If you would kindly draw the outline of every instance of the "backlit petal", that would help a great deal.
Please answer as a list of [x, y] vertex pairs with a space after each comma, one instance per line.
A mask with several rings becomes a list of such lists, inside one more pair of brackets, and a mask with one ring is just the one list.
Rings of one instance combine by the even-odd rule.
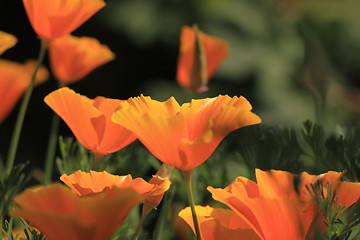
[[121, 126], [113, 123], [110, 119], [111, 114], [119, 105], [123, 101], [115, 99], [109, 99], [102, 97], [98, 97], [94, 100], [90, 99], [85, 96], [76, 93], [72, 90], [66, 87], [51, 92], [44, 100], [66, 123], [72, 131], [80, 143], [85, 147], [94, 153], [105, 155], [109, 153], [115, 152], [126, 146], [136, 139], [136, 137], [133, 133]]
[[11, 209], [10, 213], [12, 216], [21, 217], [36, 227], [36, 228], [50, 239], [55, 240], [80, 240], [84, 239], [95, 240], [105, 240], [109, 238], [126, 217], [128, 213], [134, 206], [142, 201], [142, 196], [131, 189], [112, 188], [106, 191], [84, 197], [79, 197], [66, 187], [59, 184], [55, 184], [50, 186], [29, 188], [15, 197], [14, 201], [19, 207]]
[[96, 68], [114, 59], [115, 55], [107, 46], [101, 44], [97, 39], [88, 37], [77, 37], [69, 35], [54, 40], [49, 43], [49, 53], [52, 69], [56, 78], [63, 83], [71, 83], [80, 80]]
[[82, 145], [88, 149], [92, 150], [96, 150], [99, 142], [99, 135], [96, 131], [93, 126], [92, 120], [104, 118], [103, 114], [93, 106], [93, 100], [81, 95], [76, 93], [72, 90], [66, 87], [55, 91], [46, 96], [44, 100], [46, 104], [56, 112], [65, 122], [73, 132], [75, 136]]
[[85, 22], [100, 9], [105, 6], [105, 2], [102, 0], [23, 0], [24, 6], [31, 24], [37, 34], [42, 38], [50, 40], [56, 38], [69, 34]]
[[[186, 26], [181, 29], [180, 46], [177, 69], [177, 80], [180, 85], [186, 88], [191, 88], [191, 75], [192, 67], [194, 62], [195, 46], [195, 32], [193, 28]], [[210, 36], [200, 31], [200, 40], [203, 46], [206, 60], [206, 65], [207, 79], [211, 78], [217, 69], [227, 56], [229, 52], [228, 44], [221, 39]]]
[[[144, 179], [140, 178], [132, 179], [131, 175], [121, 176], [114, 175], [106, 172], [105, 171], [101, 172], [91, 171], [89, 173], [80, 171], [78, 171], [70, 175], [63, 174], [60, 178], [63, 182], [67, 185], [76, 193], [80, 196], [101, 192], [102, 192], [115, 186], [121, 188], [132, 188], [137, 192], [145, 197], [145, 202], [151, 204], [154, 208], [156, 207], [153, 198], [161, 196], [167, 191], [170, 186], [170, 182], [169, 179], [162, 179], [162, 181], [152, 181], [148, 183]], [[161, 199], [161, 197], [159, 201], [158, 205]]]
[[[212, 208], [208, 206], [204, 207], [200, 206], [195, 206], [196, 211], [202, 237], [202, 239], [210, 240], [225, 239], [229, 240], [242, 239], [252, 240], [253, 239], [260, 239], [252, 229], [246, 228], [241, 227], [246, 226], [244, 223], [232, 210], [216, 208]], [[179, 212], [179, 216], [187, 222], [195, 233], [194, 226], [190, 207], [188, 207]], [[231, 224], [229, 220], [233, 221]]]
[[210, 98], [195, 100], [180, 106], [173, 97], [164, 102], [153, 100], [149, 97], [140, 96], [136, 98], [131, 98], [125, 102], [121, 103], [119, 108], [115, 112], [112, 117], [113, 121], [123, 126], [136, 134], [140, 140], [149, 150], [156, 157], [163, 162], [181, 170], [189, 170], [195, 168], [208, 159], [225, 136], [232, 131], [241, 127], [258, 123], [261, 121], [259, 117], [250, 112], [251, 106], [245, 98], [239, 97], [219, 96], [215, 98]]
[[17, 39], [14, 35], [1, 31], [0, 32], [0, 55], [2, 54], [8, 49], [12, 47], [17, 43]]
[[[35, 60], [28, 61], [23, 64], [18, 63], [0, 59], [0, 94], [1, 98], [0, 113], [0, 124], [6, 118], [21, 96], [26, 90], [30, 84], [32, 75], [34, 71], [36, 64]], [[48, 76], [48, 72], [45, 67], [41, 66], [38, 71], [36, 78], [35, 84], [39, 84], [47, 80]]]
[[131, 175], [121, 176], [113, 175], [106, 172], [100, 172], [90, 171], [89, 173], [83, 172], [80, 170], [70, 175], [64, 174], [59, 178], [67, 185], [76, 193], [80, 196], [105, 191], [103, 190], [111, 188], [115, 185], [118, 186], [122, 183], [131, 181], [132, 179]]

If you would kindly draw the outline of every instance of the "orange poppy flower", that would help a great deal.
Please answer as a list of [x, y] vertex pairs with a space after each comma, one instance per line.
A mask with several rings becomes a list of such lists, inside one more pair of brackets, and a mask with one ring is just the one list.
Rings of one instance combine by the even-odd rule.
[[12, 47], [17, 43], [17, 39], [14, 35], [1, 31], [0, 32], [0, 55], [2, 54], [8, 49]]
[[115, 152], [126, 146], [135, 140], [136, 136], [126, 129], [112, 122], [110, 118], [114, 111], [122, 101], [115, 99], [110, 99], [103, 97], [98, 97], [93, 100], [81, 95], [66, 87], [64, 87], [54, 91], [45, 97], [44, 101], [51, 108], [64, 120], [80, 143], [85, 147], [94, 153], [100, 155], [105, 155], [109, 153]]
[[[233, 240], [241, 239], [252, 240], [260, 240], [256, 233], [236, 214], [232, 210], [219, 208], [213, 208], [209, 206], [195, 206], [201, 234], [202, 239], [211, 240], [216, 240], [220, 239]], [[191, 227], [195, 234], [195, 230], [190, 207], [187, 207], [179, 212], [179, 216]]]
[[[193, 71], [197, 71], [194, 68], [196, 45], [196, 32], [193, 28], [188, 26], [184, 26], [181, 31], [180, 46], [177, 69], [177, 80], [180, 85], [184, 87], [195, 91], [200, 92], [205, 90], [207, 82], [200, 82], [192, 78]], [[228, 55], [229, 51], [228, 44], [224, 40], [210, 36], [200, 31], [199, 35], [201, 47], [203, 50], [204, 56], [205, 66], [204, 72], [206, 81], [210, 79], [220, 65]]]
[[80, 197], [74, 193], [68, 188], [60, 184], [54, 184], [49, 186], [34, 187], [26, 190], [15, 197], [14, 202], [19, 206], [10, 210], [12, 216], [20, 217], [29, 222], [50, 239], [55, 240], [81, 240], [85, 239], [104, 240], [108, 240], [122, 222], [133, 207], [141, 202], [143, 197], [131, 188], [119, 188], [115, 187], [99, 193], [90, 195], [84, 197]]
[[258, 116], [251, 112], [252, 107], [248, 101], [243, 97], [232, 97], [221, 95], [217, 97], [195, 100], [180, 106], [173, 97], [164, 102], [160, 102], [144, 96], [132, 98], [121, 103], [119, 108], [115, 112], [112, 117], [113, 121], [123, 126], [136, 134], [140, 140], [159, 160], [180, 170], [190, 170], [195, 168], [205, 161], [214, 151], [223, 138], [232, 131], [238, 128], [258, 123], [262, 120]]
[[[17, 102], [18, 100], [26, 90], [30, 84], [32, 75], [34, 71], [36, 65], [36, 61], [28, 61], [23, 64], [0, 59], [0, 96], [1, 100], [0, 111], [0, 122], [3, 122]], [[48, 77], [48, 72], [45, 67], [40, 67], [36, 77], [36, 84], [44, 82]]]
[[[273, 170], [265, 172], [257, 169], [256, 172], [257, 183], [251, 181], [243, 177], [239, 177], [227, 187], [223, 189], [208, 188], [214, 199], [227, 205], [245, 221], [258, 235], [262, 239], [304, 239], [308, 236], [312, 236], [315, 231], [323, 231], [324, 226], [323, 222], [322, 213], [316, 202], [312, 200], [310, 196], [306, 194], [307, 190], [305, 186], [320, 181], [324, 184], [328, 182], [332, 184], [336, 189], [339, 199], [339, 204], [349, 207], [352, 204], [360, 197], [360, 184], [356, 185], [337, 181], [343, 173], [331, 172], [317, 176], [311, 175], [304, 173], [297, 175], [282, 171], [277, 171]], [[349, 191], [350, 187], [352, 192], [350, 200], [345, 200], [345, 191]]]
[[[83, 172], [80, 170], [70, 175], [63, 174], [60, 178], [63, 182], [71, 188], [74, 192], [80, 196], [101, 192], [114, 186], [122, 188], [131, 188], [138, 192], [146, 197], [145, 202], [148, 198], [162, 196], [164, 192], [168, 190], [170, 186], [170, 181], [167, 179], [158, 184], [153, 184], [147, 182], [141, 178], [132, 179], [131, 175], [121, 176], [113, 175], [108, 173], [104, 171], [102, 172], [90, 171], [89, 173]], [[154, 206], [154, 208], [158, 205]]]
[[49, 54], [51, 66], [55, 77], [60, 81], [64, 83], [69, 83], [77, 81], [85, 77], [85, 76], [96, 68], [114, 59], [115, 57], [114, 53], [106, 46], [101, 44], [97, 39], [88, 37], [77, 37], [70, 35], [64, 37], [55, 39], [49, 43]]
[[106, 5], [104, 0], [23, 0], [23, 2], [27, 15], [34, 30], [40, 38], [50, 40], [55, 38], [62, 37], [72, 32], [89, 19], [89, 18]]

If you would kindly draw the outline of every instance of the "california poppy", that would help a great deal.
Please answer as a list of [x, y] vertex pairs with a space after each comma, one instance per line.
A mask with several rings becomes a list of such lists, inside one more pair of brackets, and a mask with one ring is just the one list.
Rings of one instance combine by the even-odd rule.
[[212, 98], [193, 100], [180, 106], [173, 97], [164, 102], [160, 102], [144, 96], [136, 97], [120, 103], [119, 107], [112, 116], [112, 120], [136, 134], [139, 139], [159, 160], [180, 170], [190, 170], [195, 168], [205, 161], [214, 151], [223, 138], [232, 131], [238, 128], [258, 123], [261, 121], [257, 115], [251, 112], [252, 107], [248, 101], [243, 97], [230, 97], [226, 95], [222, 95]]
[[[210, 36], [202, 32], [198, 33], [199, 41], [197, 43], [197, 30], [188, 26], [184, 26], [181, 31], [180, 42], [180, 46], [177, 69], [177, 80], [179, 84], [185, 88], [187, 88], [197, 92], [205, 91], [207, 82], [212, 76], [227, 56], [229, 52], [228, 44], [224, 40]], [[202, 63], [197, 63], [197, 58], [203, 56], [198, 56], [198, 54], [204, 54], [204, 58], [200, 61], [204, 61], [203, 66], [195, 65]], [[195, 79], [197, 74], [202, 74], [203, 74], [202, 79]], [[196, 52], [197, 48], [201, 48], [200, 53]], [[196, 72], [201, 71], [201, 73]]]
[[80, 143], [85, 147], [94, 153], [100, 155], [105, 155], [119, 150], [134, 141], [136, 137], [133, 133], [121, 126], [112, 122], [110, 118], [114, 111], [122, 101], [115, 99], [110, 99], [103, 97], [97, 97], [94, 99], [90, 99], [85, 96], [81, 95], [66, 87], [63, 87], [47, 95], [44, 100], [48, 106], [54, 110], [66, 123], [72, 131]]
[[[36, 66], [36, 62], [32, 60], [28, 61], [23, 64], [10, 61], [2, 59], [0, 59], [0, 96], [1, 100], [0, 111], [0, 122], [3, 122], [17, 102], [18, 100], [26, 90], [30, 84], [32, 75]], [[48, 77], [48, 72], [45, 67], [40, 67], [36, 77], [36, 84], [44, 82]]]
[[23, 0], [23, 2], [27, 15], [34, 30], [40, 38], [48, 40], [64, 36], [71, 33], [98, 11], [105, 6], [104, 0]]
[[49, 44], [49, 52], [51, 67], [56, 78], [63, 83], [70, 83], [81, 79], [96, 68], [114, 59], [115, 55], [107, 46], [101, 44], [97, 39], [89, 37], [76, 37], [68, 34], [67, 36], [53, 40]]
[[130, 210], [142, 201], [143, 197], [131, 188], [120, 188], [114, 187], [100, 193], [89, 195], [84, 197], [80, 197], [74, 193], [68, 188], [59, 184], [54, 184], [49, 186], [42, 186], [29, 188], [15, 197], [14, 202], [19, 206], [10, 210], [11, 216], [21, 217], [36, 227], [36, 228], [50, 239], [55, 240], [80, 240], [87, 239], [108, 240], [125, 218]]
[[17, 39], [14, 35], [1, 31], [0, 32], [0, 55], [2, 54], [8, 49], [12, 47], [17, 43]]
[[[195, 206], [200, 228], [202, 239], [211, 240], [225, 239], [228, 240], [244, 239], [249, 240], [260, 240], [256, 233], [251, 229], [249, 225], [244, 222], [241, 218], [230, 209], [214, 208], [207, 206]], [[189, 206], [179, 212], [179, 216], [191, 227], [194, 232], [194, 227], [191, 210]]]
[[63, 182], [71, 188], [74, 192], [80, 196], [84, 196], [90, 194], [101, 192], [114, 186], [122, 188], [127, 188], [129, 187], [133, 189], [144, 196], [146, 201], [147, 198], [161, 196], [167, 191], [170, 186], [170, 181], [167, 179], [159, 184], [153, 184], [147, 182], [141, 178], [132, 179], [131, 175], [121, 176], [114, 175], [106, 172], [102, 172], [90, 171], [89, 173], [83, 172], [80, 170], [70, 175], [63, 174], [60, 178]]
[[[266, 172], [257, 169], [256, 172], [257, 183], [242, 177], [239, 177], [227, 187], [223, 189], [208, 187], [214, 199], [225, 204], [241, 217], [258, 235], [262, 239], [303, 239], [313, 235], [315, 230], [321, 232], [324, 227], [323, 223], [322, 212], [316, 202], [307, 193], [307, 186], [318, 181], [325, 183], [329, 182], [337, 186], [338, 181], [342, 173], [331, 172], [318, 176], [310, 175], [306, 173], [302, 173], [298, 175], [292, 174], [288, 172], [271, 170]], [[343, 189], [337, 187], [337, 193], [339, 193], [339, 204], [345, 203], [345, 208], [356, 202], [360, 195], [360, 185], [352, 186], [353, 193], [349, 201], [343, 200], [344, 194], [343, 190], [347, 190], [351, 187], [348, 183], [344, 182]]]

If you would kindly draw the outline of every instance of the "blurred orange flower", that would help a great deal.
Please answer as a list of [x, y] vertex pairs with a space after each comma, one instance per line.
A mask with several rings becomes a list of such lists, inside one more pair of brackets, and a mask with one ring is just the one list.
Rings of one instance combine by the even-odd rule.
[[[63, 174], [60, 178], [63, 182], [71, 188], [74, 192], [80, 196], [101, 192], [106, 190], [115, 186], [122, 188], [131, 188], [141, 194], [145, 196], [145, 203], [149, 197], [153, 197], [162, 196], [164, 192], [168, 190], [170, 186], [170, 181], [167, 179], [158, 184], [153, 184], [147, 182], [141, 178], [132, 179], [131, 175], [121, 176], [113, 175], [104, 171], [102, 172], [90, 171], [89, 173], [84, 172], [80, 171], [80, 170], [70, 175]], [[152, 207], [157, 207], [157, 205]]]
[[23, 2], [27, 15], [34, 30], [40, 38], [49, 40], [67, 35], [71, 33], [86, 21], [99, 10], [106, 5], [104, 0], [23, 0]]
[[324, 221], [321, 210], [315, 201], [313, 201], [307, 192], [306, 186], [313, 184], [317, 181], [321, 181], [325, 187], [327, 182], [335, 189], [339, 200], [339, 204], [348, 207], [358, 200], [360, 196], [360, 183], [339, 182], [342, 173], [334, 172], [330, 172], [318, 176], [310, 175], [305, 172], [297, 175], [288, 172], [272, 170], [266, 172], [256, 169], [256, 175], [257, 183], [251, 181], [243, 177], [239, 177], [227, 187], [223, 189], [208, 187], [214, 199], [225, 204], [241, 217], [258, 235], [262, 239], [270, 240], [289, 239], [305, 239], [306, 237], [313, 236], [314, 232], [325, 230]]
[[10, 210], [11, 216], [21, 217], [36, 227], [36, 228], [50, 239], [55, 240], [81, 240], [85, 239], [90, 240], [108, 240], [124, 219], [132, 208], [143, 200], [142, 196], [132, 189], [128, 188], [119, 188], [115, 187], [99, 193], [90, 195], [83, 197], [79, 197], [68, 188], [59, 184], [54, 184], [50, 186], [31, 187], [18, 195], [13, 200], [19, 206]]
[[114, 59], [115, 57], [114, 53], [106, 46], [101, 44], [97, 39], [88, 37], [77, 37], [70, 35], [64, 37], [55, 39], [49, 43], [49, 53], [51, 66], [56, 79], [64, 83], [69, 83], [77, 81], [85, 77], [85, 76], [96, 68]]
[[206, 82], [198, 82], [198, 80], [192, 79], [193, 77], [194, 71], [198, 71], [194, 68], [199, 67], [195, 65], [196, 49], [196, 32], [193, 27], [185, 26], [181, 29], [180, 46], [177, 69], [177, 80], [179, 84], [185, 88], [187, 88], [197, 92], [201, 92], [206, 90], [206, 86], [207, 82], [213, 75], [220, 65], [229, 54], [229, 49], [228, 45], [224, 40], [210, 36], [202, 32], [199, 33], [200, 43], [203, 50], [204, 55], [205, 67], [204, 71]]
[[[211, 240], [217, 240], [221, 239], [232, 240], [242, 239], [251, 240], [260, 240], [256, 233], [251, 229], [249, 225], [244, 222], [241, 218], [230, 209], [214, 208], [207, 206], [195, 206], [201, 234], [202, 239]], [[191, 227], [194, 233], [195, 232], [192, 215], [190, 207], [187, 207], [179, 212], [179, 216]]]
[[149, 151], [161, 161], [180, 170], [190, 170], [195, 168], [205, 161], [214, 151], [223, 138], [233, 130], [246, 126], [260, 123], [261, 119], [255, 114], [251, 112], [252, 107], [248, 101], [243, 97], [230, 97], [226, 95], [217, 96], [219, 97], [193, 100], [180, 106], [173, 97], [164, 102], [160, 102], [144, 96], [136, 97], [120, 103], [120, 107], [116, 110], [111, 119], [115, 122], [123, 126], [136, 134], [142, 143], [147, 147]]
[[119, 125], [112, 122], [110, 118], [112, 114], [122, 101], [115, 99], [110, 99], [103, 97], [97, 97], [93, 100], [81, 95], [66, 87], [63, 87], [47, 95], [44, 100], [49, 107], [51, 108], [64, 120], [80, 143], [85, 147], [94, 153], [100, 155], [105, 155], [119, 150], [134, 141], [136, 137], [133, 133]]
[[[23, 64], [5, 60], [0, 59], [0, 96], [1, 100], [0, 109], [0, 123], [3, 122], [17, 102], [18, 100], [26, 90], [30, 84], [32, 75], [34, 71], [36, 65], [36, 61], [32, 60], [28, 61]], [[40, 67], [36, 77], [36, 84], [44, 82], [48, 77], [48, 72], [45, 67]]]
[[8, 49], [12, 47], [17, 43], [17, 39], [14, 35], [1, 31], [0, 32], [0, 55], [2, 54]]

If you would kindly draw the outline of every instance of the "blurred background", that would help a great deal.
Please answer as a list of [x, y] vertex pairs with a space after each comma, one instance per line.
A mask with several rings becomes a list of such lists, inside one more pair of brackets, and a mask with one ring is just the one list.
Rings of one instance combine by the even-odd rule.
[[[77, 36], [92, 36], [109, 46], [116, 55], [115, 60], [97, 69], [82, 80], [71, 85], [72, 89], [91, 98], [101, 95], [111, 98], [126, 99], [140, 94], [149, 95], [154, 99], [165, 100], [172, 95], [183, 100], [184, 92], [175, 80], [179, 44], [180, 30], [182, 26], [196, 24], [206, 33], [226, 40], [230, 46], [230, 54], [208, 85], [210, 90], [200, 97], [212, 97], [220, 94], [243, 95], [252, 103], [254, 110], [263, 120], [264, 125], [278, 125], [290, 127], [299, 127], [305, 120], [310, 119], [321, 123], [330, 131], [340, 126], [358, 125], [360, 106], [360, 23], [359, 19], [360, 1], [356, 0], [182, 0], [107, 0], [108, 5], [73, 33]], [[30, 160], [35, 164], [42, 164], [45, 154], [52, 111], [44, 104], [43, 99], [47, 94], [56, 89], [57, 82], [52, 78], [35, 89], [26, 117], [18, 152], [18, 159]], [[3, 54], [2, 58], [20, 62], [37, 57], [40, 43], [32, 29], [26, 15], [21, 0], [0, 0], [0, 30], [14, 34], [19, 40], [17, 45]], [[0, 154], [6, 156], [18, 109], [18, 105], [0, 126]], [[63, 123], [60, 130], [62, 135], [71, 136], [70, 130]], [[47, 59], [44, 64], [49, 67]]]

